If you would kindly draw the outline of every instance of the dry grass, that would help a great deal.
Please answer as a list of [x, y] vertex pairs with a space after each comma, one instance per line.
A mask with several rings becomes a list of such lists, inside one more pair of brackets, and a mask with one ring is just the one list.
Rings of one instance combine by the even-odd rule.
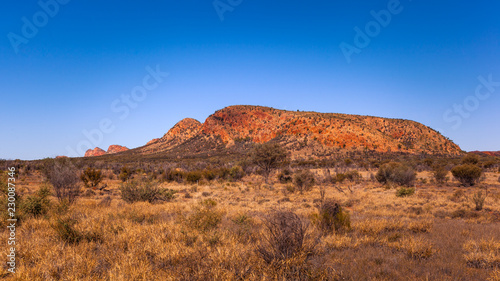
[[[17, 280], [153, 280], [275, 280], [499, 280], [500, 248], [500, 202], [497, 191], [492, 187], [481, 211], [475, 211], [473, 202], [467, 199], [475, 189], [461, 188], [463, 194], [456, 195], [456, 185], [437, 187], [431, 184], [417, 187], [414, 196], [396, 198], [395, 189], [386, 190], [377, 183], [365, 180], [351, 187], [352, 192], [342, 192], [331, 186], [325, 186], [325, 198], [334, 198], [350, 215], [352, 229], [346, 231], [325, 234], [317, 225], [310, 223], [313, 216], [317, 215], [320, 202], [320, 190], [317, 185], [310, 192], [282, 194], [287, 186], [282, 184], [264, 185], [257, 177], [251, 176], [238, 183], [220, 183], [187, 186], [174, 183], [162, 185], [179, 192], [177, 197], [169, 202], [153, 204], [145, 202], [126, 203], [120, 197], [118, 180], [104, 180], [110, 191], [98, 191], [93, 195], [81, 198], [66, 210], [58, 207], [57, 201], [52, 197], [52, 207], [45, 216], [25, 217], [18, 229], [18, 273], [8, 276], [4, 265], [1, 274]], [[269, 236], [269, 222], [264, 219], [275, 209], [288, 209], [293, 211], [307, 228], [301, 244], [289, 255], [266, 259], [259, 252], [259, 245], [276, 246]], [[32, 184], [27, 191], [34, 192], [39, 185]], [[286, 236], [277, 229], [277, 236], [286, 240]], [[70, 223], [61, 229], [60, 221]], [[3, 238], [9, 233], [2, 227]], [[489, 177], [499, 177], [493, 173]], [[179, 196], [186, 193], [191, 196]]]

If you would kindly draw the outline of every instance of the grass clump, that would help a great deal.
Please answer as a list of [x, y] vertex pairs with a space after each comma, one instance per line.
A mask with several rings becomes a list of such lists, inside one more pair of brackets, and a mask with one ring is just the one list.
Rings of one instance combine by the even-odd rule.
[[399, 197], [405, 197], [413, 195], [415, 192], [415, 188], [408, 187], [401, 187], [396, 190], [396, 196]]
[[121, 193], [121, 198], [126, 202], [130, 203], [142, 201], [145, 202], [154, 203], [160, 201], [169, 201], [175, 198], [176, 191], [174, 190], [159, 187], [158, 183], [150, 181], [151, 182], [129, 182], [121, 185], [120, 189]]
[[325, 234], [329, 234], [335, 232], [350, 230], [351, 228], [350, 214], [343, 210], [342, 206], [330, 198], [321, 203], [318, 207], [319, 213], [313, 216], [313, 220], [321, 231]]
[[192, 212], [187, 218], [187, 222], [188, 226], [194, 229], [204, 232], [211, 230], [216, 228], [221, 221], [224, 213], [217, 208], [217, 202], [212, 199], [206, 199], [201, 201], [200, 201], [199, 205], [194, 207]]
[[51, 204], [49, 197], [51, 194], [50, 187], [47, 185], [42, 185], [38, 191], [32, 195], [26, 196], [21, 202], [21, 211], [25, 214], [30, 215], [34, 217], [38, 217], [45, 214], [49, 211]]

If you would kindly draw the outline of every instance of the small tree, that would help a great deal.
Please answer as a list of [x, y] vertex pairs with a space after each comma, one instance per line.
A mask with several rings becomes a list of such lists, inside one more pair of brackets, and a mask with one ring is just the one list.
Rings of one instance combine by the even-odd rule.
[[80, 177], [80, 178], [86, 187], [90, 187], [91, 188], [96, 189], [99, 184], [102, 180], [103, 178], [101, 170], [99, 170], [92, 168], [88, 167], [85, 171], [83, 171]]
[[262, 169], [266, 182], [267, 184], [269, 175], [274, 169], [278, 167], [286, 160], [287, 156], [286, 152], [279, 144], [267, 142], [262, 144], [257, 145], [251, 154], [251, 158], [252, 162]]
[[297, 188], [300, 192], [311, 190], [315, 182], [315, 179], [313, 173], [308, 170], [301, 170], [296, 173], [294, 177], [294, 182]]
[[415, 171], [410, 167], [404, 164], [395, 162], [391, 162], [382, 165], [379, 169], [375, 177], [381, 184], [394, 183], [400, 185], [404, 185], [409, 186], [413, 183], [416, 177]]
[[56, 162], [50, 174], [49, 182], [53, 185], [56, 197], [61, 201], [66, 201], [70, 204], [74, 202], [77, 198], [80, 193], [80, 187], [78, 184], [79, 180], [78, 173], [77, 169], [69, 162], [63, 163]]
[[481, 177], [482, 173], [482, 169], [479, 167], [475, 165], [471, 164], [464, 164], [462, 165], [456, 166], [451, 170], [452, 174], [459, 182], [465, 186], [473, 186], [477, 183], [478, 183]]
[[462, 164], [471, 164], [475, 165], [479, 163], [479, 156], [475, 154], [470, 153], [468, 154], [462, 158]]
[[438, 166], [433, 169], [433, 176], [437, 183], [442, 184], [446, 181], [447, 181], [447, 177], [448, 171], [442, 166]]
[[132, 170], [125, 166], [123, 167], [122, 167], [120, 171], [119, 178], [124, 182], [132, 178], [133, 173]]
[[241, 166], [236, 165], [231, 168], [229, 173], [232, 180], [236, 181], [241, 179], [245, 175], [244, 171]]

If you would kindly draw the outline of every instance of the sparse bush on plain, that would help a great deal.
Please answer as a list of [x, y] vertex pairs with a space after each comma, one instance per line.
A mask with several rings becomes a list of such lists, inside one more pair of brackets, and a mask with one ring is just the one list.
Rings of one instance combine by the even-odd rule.
[[255, 164], [261, 169], [267, 183], [270, 172], [282, 165], [287, 158], [287, 154], [286, 150], [276, 143], [267, 142], [265, 143], [256, 145], [254, 149], [251, 154], [251, 161]]
[[23, 213], [29, 215], [36, 217], [47, 214], [50, 208], [51, 203], [49, 197], [51, 193], [49, 186], [43, 184], [35, 194], [24, 197], [20, 204], [20, 208]]
[[482, 169], [479, 167], [475, 165], [471, 164], [462, 164], [464, 165], [455, 166], [451, 171], [454, 178], [458, 180], [462, 185], [467, 186], [473, 186], [478, 183], [479, 183], [482, 173]]
[[416, 172], [410, 167], [404, 164], [395, 162], [391, 162], [382, 165], [379, 169], [375, 177], [376, 177], [377, 181], [383, 184], [388, 184], [393, 183], [398, 185], [411, 186], [416, 178]]
[[157, 182], [148, 181], [146, 182], [131, 182], [125, 183], [120, 186], [121, 197], [124, 201], [129, 203], [138, 202], [142, 201], [145, 202], [153, 203], [161, 201], [168, 201], [172, 200], [175, 196], [176, 191], [171, 189], [161, 188]]
[[80, 190], [78, 172], [76, 168], [69, 162], [64, 163], [56, 162], [50, 174], [49, 180], [53, 187], [56, 197], [61, 201], [66, 201], [70, 204], [74, 202], [80, 194]]
[[294, 176], [294, 183], [297, 188], [300, 192], [307, 191], [311, 190], [315, 182], [315, 178], [313, 173], [309, 170], [305, 169], [307, 170], [301, 170], [297, 172]]
[[292, 172], [287, 168], [285, 169], [284, 169], [278, 174], [278, 178], [279, 182], [283, 184], [292, 182], [293, 178], [292, 177]]
[[103, 176], [101, 170], [99, 170], [92, 168], [88, 167], [85, 171], [83, 171], [80, 177], [85, 186], [91, 188], [96, 189], [99, 184], [103, 179]]
[[133, 171], [129, 168], [126, 166], [125, 166], [121, 168], [120, 172], [119, 177], [122, 182], [124, 182], [128, 181], [128, 180], [133, 178]]
[[172, 182], [174, 181], [179, 183], [183, 182], [187, 174], [182, 171], [177, 169], [172, 169], [170, 170], [169, 170], [164, 174], [165, 180], [169, 181], [167, 182]]
[[271, 263], [275, 261], [285, 261], [301, 253], [304, 248], [304, 241], [306, 237], [306, 232], [307, 226], [298, 215], [291, 211], [280, 210], [274, 211], [266, 216], [263, 223], [267, 232], [262, 236], [261, 243], [256, 250], [257, 254], [267, 263]]
[[314, 220], [319, 229], [325, 234], [329, 234], [335, 232], [351, 230], [351, 225], [349, 213], [344, 210], [341, 205], [336, 202], [332, 199], [325, 199], [318, 207], [319, 213], [314, 216]]
[[470, 164], [475, 165], [479, 163], [480, 159], [478, 155], [470, 153], [467, 154], [467, 155], [462, 158], [462, 164]]
[[237, 165], [236, 165], [231, 168], [229, 173], [231, 180], [236, 181], [242, 179], [245, 174], [245, 173], [242, 167]]
[[186, 174], [186, 181], [189, 183], [197, 183], [202, 177], [202, 173], [199, 171], [191, 171]]
[[396, 190], [396, 196], [399, 197], [404, 197], [413, 195], [415, 192], [415, 188], [409, 187], [401, 187]]
[[472, 201], [475, 205], [475, 210], [478, 211], [482, 210], [487, 196], [487, 192], [483, 193], [482, 191], [476, 191], [472, 197]]
[[448, 180], [447, 176], [448, 172], [443, 166], [438, 166], [434, 167], [432, 172], [434, 178], [437, 183], [442, 184]]
[[212, 199], [206, 199], [201, 201], [200, 201], [199, 205], [194, 207], [192, 213], [188, 215], [187, 219], [187, 223], [190, 227], [198, 230], [204, 232], [216, 228], [221, 221], [224, 213], [217, 208], [217, 202]]

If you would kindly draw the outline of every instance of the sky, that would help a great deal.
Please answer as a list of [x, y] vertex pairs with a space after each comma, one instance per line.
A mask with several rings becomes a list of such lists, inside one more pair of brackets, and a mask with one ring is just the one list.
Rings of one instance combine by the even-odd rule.
[[61, 155], [82, 156], [86, 149], [98, 146], [106, 150], [109, 145], [118, 144], [132, 148], [142, 146], [151, 139], [161, 137], [176, 123], [187, 116], [203, 122], [214, 111], [231, 105], [244, 104], [268, 106], [279, 109], [343, 113], [410, 119], [434, 128], [466, 150], [500, 150], [500, 26], [498, 1], [430, 1], [419, 0], [349, 1], [263, 1], [259, 0], [171, 1], [146, 0], [142, 1], [43, 0], [39, 1], [7, 1], [0, 12], [0, 84], [1, 109], [0, 158], [32, 160]]

